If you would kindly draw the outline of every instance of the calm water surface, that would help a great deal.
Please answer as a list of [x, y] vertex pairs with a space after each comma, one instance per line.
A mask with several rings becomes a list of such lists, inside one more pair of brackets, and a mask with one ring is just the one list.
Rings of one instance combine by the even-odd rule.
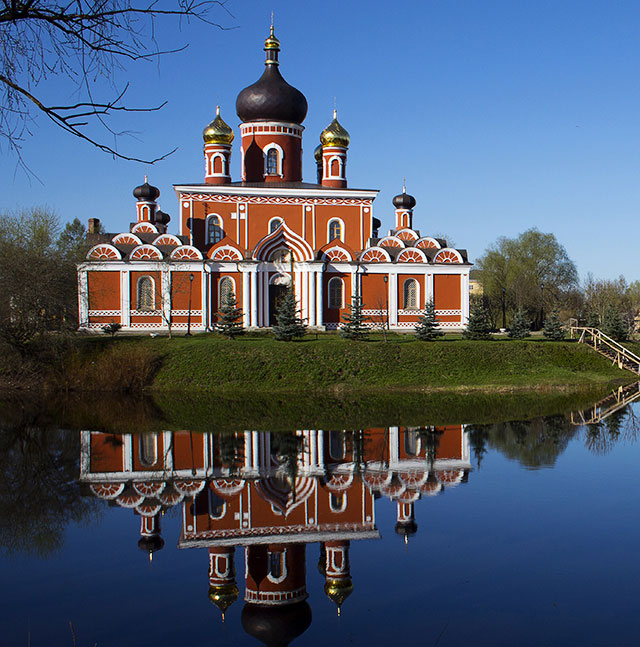
[[0, 614], [2, 644], [38, 647], [213, 645], [384, 645], [408, 642], [423, 645], [637, 645], [640, 620], [639, 445], [635, 442], [640, 406], [611, 399], [596, 409], [499, 424], [434, 426], [408, 427], [402, 425], [354, 430], [248, 431], [204, 434], [181, 431], [137, 434], [58, 430], [54, 421], [43, 431], [26, 416], [6, 416], [0, 436], [0, 447], [5, 463], [0, 490], [2, 580]]

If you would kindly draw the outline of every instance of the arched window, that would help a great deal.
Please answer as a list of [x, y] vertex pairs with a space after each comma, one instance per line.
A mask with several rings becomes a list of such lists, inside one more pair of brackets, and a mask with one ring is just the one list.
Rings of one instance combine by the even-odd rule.
[[279, 165], [278, 152], [276, 148], [271, 148], [267, 151], [266, 170], [268, 175], [279, 175]]
[[418, 430], [414, 429], [407, 429], [405, 432], [405, 453], [409, 456], [417, 456], [420, 450], [420, 439]]
[[208, 217], [207, 224], [207, 240], [208, 244], [213, 244], [217, 243], [222, 240], [224, 236], [224, 232], [222, 226], [222, 221], [220, 217], [216, 215], [212, 215]]
[[341, 167], [339, 160], [335, 158], [331, 160], [330, 172], [330, 176], [333, 177], [341, 177], [341, 172], [340, 165]]
[[268, 580], [274, 583], [281, 583], [287, 576], [287, 569], [286, 558], [287, 552], [285, 548], [283, 551], [268, 551], [268, 571], [267, 576]]
[[342, 224], [340, 220], [332, 220], [329, 224], [329, 229], [328, 242], [332, 240], [337, 239], [342, 240]]
[[347, 498], [344, 493], [330, 493], [329, 497], [329, 501], [330, 509], [334, 512], [343, 512], [346, 508]]
[[329, 431], [329, 454], [332, 460], [344, 460], [346, 451], [345, 444], [344, 432], [340, 431]]
[[154, 280], [148, 276], [143, 276], [138, 280], [137, 287], [137, 302], [136, 309], [140, 311], [151, 311], [155, 310], [155, 297]]
[[404, 283], [404, 309], [417, 309], [418, 305], [418, 290], [417, 281], [414, 279], [407, 279]]
[[225, 304], [228, 297], [235, 294], [235, 286], [233, 280], [229, 277], [223, 277], [219, 283], [219, 307]]
[[329, 294], [328, 305], [329, 308], [343, 308], [343, 282], [341, 278], [333, 277], [328, 284], [328, 296]]
[[272, 218], [269, 223], [269, 233], [271, 233], [275, 232], [282, 223], [284, 221], [280, 218], [275, 217], [277, 218]]
[[219, 519], [223, 518], [225, 514], [226, 508], [225, 500], [221, 497], [217, 495], [214, 491], [210, 489], [209, 492], [209, 516], [213, 519]]
[[155, 465], [158, 459], [158, 448], [157, 433], [145, 433], [140, 436], [139, 442], [140, 460], [142, 466], [149, 467]]

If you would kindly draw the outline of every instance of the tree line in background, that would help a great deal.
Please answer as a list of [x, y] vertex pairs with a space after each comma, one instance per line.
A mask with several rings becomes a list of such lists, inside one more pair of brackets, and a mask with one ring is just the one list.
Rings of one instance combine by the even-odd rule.
[[640, 281], [636, 280], [630, 283], [622, 276], [615, 280], [597, 279], [588, 273], [581, 286], [575, 264], [553, 234], [531, 229], [514, 238], [500, 237], [478, 260], [471, 276], [479, 281], [482, 294], [473, 297], [473, 301], [480, 301], [486, 313], [491, 329], [522, 327], [523, 320], [533, 329], [542, 329], [547, 318], [555, 309], [560, 322], [599, 328], [615, 339], [626, 339], [636, 331], [636, 317], [640, 309]]

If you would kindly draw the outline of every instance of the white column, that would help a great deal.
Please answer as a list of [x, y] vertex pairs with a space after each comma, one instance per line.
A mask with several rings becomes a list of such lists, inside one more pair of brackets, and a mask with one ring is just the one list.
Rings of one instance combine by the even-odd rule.
[[261, 432], [253, 431], [252, 434], [252, 447], [251, 462], [252, 469], [257, 470], [259, 469], [259, 433]]
[[319, 270], [316, 275], [316, 326], [323, 326], [323, 271]]
[[252, 432], [248, 431], [244, 431], [244, 466], [245, 470], [250, 470], [252, 465], [252, 459], [253, 455], [252, 446]]
[[161, 275], [161, 286], [162, 302], [161, 306], [162, 308], [163, 326], [168, 327], [168, 325], [171, 320], [171, 299], [170, 288], [171, 281], [170, 272], [167, 268], [163, 268]]
[[128, 328], [131, 324], [130, 311], [130, 275], [129, 270], [123, 270], [121, 273], [121, 325]]
[[399, 427], [389, 427], [389, 465], [390, 469], [398, 465], [399, 459]]
[[258, 290], [258, 282], [257, 267], [253, 266], [250, 271], [251, 275], [250, 309], [251, 311], [250, 323], [251, 327], [258, 327], [258, 302], [257, 298]]
[[318, 466], [322, 468], [324, 467], [324, 430], [318, 430], [317, 435], [317, 458]]
[[351, 279], [351, 295], [349, 299], [345, 299], [345, 304], [350, 304], [352, 297], [359, 293], [357, 289], [357, 268], [352, 270]]
[[434, 279], [433, 274], [429, 273], [428, 275], [427, 273], [427, 300], [431, 300], [435, 301], [434, 296]]
[[262, 273], [262, 277], [263, 277], [261, 294], [260, 296], [262, 300], [262, 326], [269, 326], [269, 272], [265, 269]]
[[88, 279], [86, 270], [82, 270], [78, 276], [78, 288], [79, 310], [79, 324], [82, 326], [88, 323], [89, 315], [88, 316], [89, 306]]
[[389, 308], [390, 312], [388, 313], [389, 317], [389, 325], [396, 328], [398, 321], [398, 278], [397, 274], [393, 273], [389, 275]]
[[201, 320], [203, 329], [208, 329], [210, 326], [210, 312], [208, 294], [209, 296], [209, 290], [210, 276], [203, 266], [201, 273]]
[[250, 319], [250, 274], [246, 267], [242, 271], [243, 282], [242, 291], [243, 325], [245, 328], [251, 326]]
[[315, 273], [310, 271], [306, 276], [308, 289], [308, 309], [309, 325], [314, 326], [317, 324], [316, 317], [316, 305], [315, 286], [315, 282], [316, 278]]
[[466, 273], [461, 276], [461, 320], [463, 324], [467, 323], [469, 315], [469, 275], [470, 274]]

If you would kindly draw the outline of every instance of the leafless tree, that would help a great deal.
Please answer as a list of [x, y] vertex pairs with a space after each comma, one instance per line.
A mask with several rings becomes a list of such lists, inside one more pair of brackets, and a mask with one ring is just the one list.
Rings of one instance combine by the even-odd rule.
[[[20, 163], [26, 168], [21, 156], [22, 143], [31, 134], [36, 114], [43, 114], [66, 132], [117, 158], [147, 163], [157, 162], [173, 152], [167, 152], [153, 159], [144, 159], [117, 150], [118, 132], [109, 125], [108, 118], [121, 112], [158, 111], [164, 104], [148, 107], [132, 107], [124, 102], [129, 85], [113, 89], [113, 95], [105, 99], [94, 96], [99, 80], [111, 82], [114, 71], [136, 61], [151, 61], [162, 55], [184, 49], [160, 50], [155, 38], [156, 23], [160, 20], [198, 20], [221, 29], [227, 28], [209, 18], [213, 10], [226, 11], [226, 0], [75, 0], [59, 4], [53, 0], [0, 0], [0, 87], [2, 91], [0, 107], [0, 140], [17, 155]], [[80, 101], [61, 103], [47, 95], [44, 83], [56, 77], [73, 85]], [[105, 128], [103, 137], [94, 136], [92, 128], [97, 125]]]

